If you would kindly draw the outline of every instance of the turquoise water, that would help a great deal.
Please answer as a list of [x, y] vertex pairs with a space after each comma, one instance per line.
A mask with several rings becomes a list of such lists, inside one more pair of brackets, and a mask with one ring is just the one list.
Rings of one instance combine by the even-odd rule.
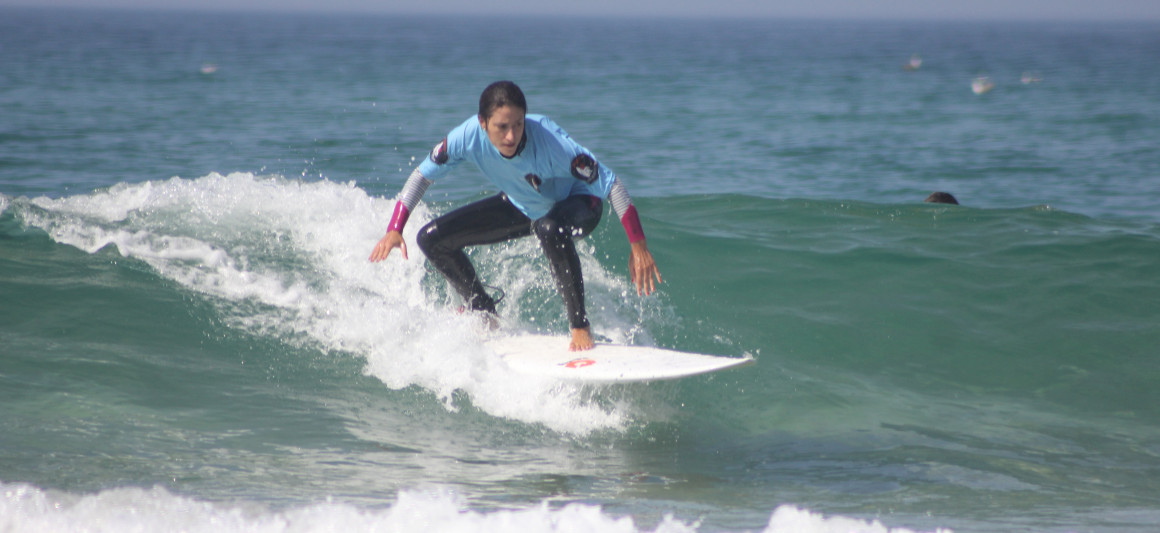
[[[309, 15], [237, 15], [8, 9], [0, 19], [0, 462], [0, 528], [21, 531], [125, 530], [252, 531], [372, 530], [873, 531], [1145, 531], [1160, 521], [1160, 367], [1155, 346], [1160, 345], [1160, 153], [1160, 27], [1144, 24], [497, 19], [482, 33], [477, 20]], [[528, 94], [532, 111], [549, 114], [623, 177], [632, 192], [666, 283], [658, 296], [637, 298], [626, 278], [627, 247], [619, 225], [607, 223], [580, 246], [595, 333], [606, 339], [758, 359], [752, 367], [674, 382], [596, 388], [537, 381], [510, 374], [479, 343], [480, 333], [414, 248], [410, 261], [367, 262], [408, 172], [446, 131], [472, 113], [480, 88], [496, 78], [514, 78]], [[508, 330], [563, 332], [562, 309], [534, 243], [522, 241], [472, 252], [486, 280], [507, 292], [500, 313]], [[429, 190], [405, 236], [436, 215], [485, 193], [479, 174], [466, 167]], [[953, 192], [961, 207], [921, 202], [934, 189]], [[969, 82], [981, 74], [996, 81], [993, 92], [973, 95]], [[916, 52], [925, 60], [917, 72], [900, 68]], [[1043, 81], [1021, 84], [1024, 71]]]

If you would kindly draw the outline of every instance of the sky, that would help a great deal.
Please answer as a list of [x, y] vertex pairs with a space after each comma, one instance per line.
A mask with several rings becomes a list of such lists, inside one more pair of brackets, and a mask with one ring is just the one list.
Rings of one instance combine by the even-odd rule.
[[442, 13], [467, 14], [587, 15], [595, 16], [817, 18], [882, 19], [1025, 20], [1140, 20], [1160, 21], [1160, 0], [0, 0], [0, 6], [26, 6], [180, 9], [224, 11], [286, 11], [396, 13], [438, 14]]

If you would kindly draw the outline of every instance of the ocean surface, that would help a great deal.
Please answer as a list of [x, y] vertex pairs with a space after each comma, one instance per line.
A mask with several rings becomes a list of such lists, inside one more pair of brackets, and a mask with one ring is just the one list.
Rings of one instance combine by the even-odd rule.
[[[282, 532], [286, 531], [1131, 532], [1156, 530], [1160, 515], [1160, 23], [595, 19], [102, 11], [0, 9], [0, 531]], [[474, 113], [481, 88], [499, 78], [519, 82], [533, 112], [548, 114], [620, 176], [632, 194], [665, 281], [657, 295], [638, 298], [627, 276], [628, 241], [612, 216], [580, 246], [594, 333], [606, 340], [757, 359], [751, 367], [670, 382], [599, 387], [550, 382], [515, 375], [482, 346], [480, 323], [464, 315], [412, 240], [421, 222], [494, 191], [466, 165], [431, 187], [407, 228], [411, 259], [369, 263], [407, 174], [449, 130]], [[523, 240], [471, 251], [485, 281], [503, 291], [501, 332], [565, 332], [563, 309], [534, 241]], [[931, 191], [950, 191], [962, 205], [923, 203]], [[994, 89], [975, 95], [971, 80], [989, 76]]]

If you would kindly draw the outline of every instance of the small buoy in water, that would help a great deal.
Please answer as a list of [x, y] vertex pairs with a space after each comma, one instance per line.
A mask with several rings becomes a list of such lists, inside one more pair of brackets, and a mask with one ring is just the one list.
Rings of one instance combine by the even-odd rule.
[[990, 91], [994, 88], [994, 84], [989, 77], [981, 76], [974, 79], [971, 84], [972, 90], [975, 94], [983, 94]]

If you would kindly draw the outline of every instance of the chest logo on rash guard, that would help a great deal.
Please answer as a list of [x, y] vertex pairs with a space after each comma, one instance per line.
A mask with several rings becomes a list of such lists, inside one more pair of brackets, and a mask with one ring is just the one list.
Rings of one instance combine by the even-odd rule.
[[525, 176], [525, 180], [538, 192], [540, 192], [540, 186], [542, 183], [542, 179], [535, 174], [530, 173]]
[[592, 157], [586, 154], [579, 154], [571, 161], [571, 170], [573, 177], [589, 184], [591, 184], [597, 180], [599, 175], [598, 164]]
[[441, 165], [447, 162], [448, 158], [447, 149], [447, 140], [445, 137], [441, 142], [436, 145], [431, 152], [430, 157], [431, 161], [437, 165]]

